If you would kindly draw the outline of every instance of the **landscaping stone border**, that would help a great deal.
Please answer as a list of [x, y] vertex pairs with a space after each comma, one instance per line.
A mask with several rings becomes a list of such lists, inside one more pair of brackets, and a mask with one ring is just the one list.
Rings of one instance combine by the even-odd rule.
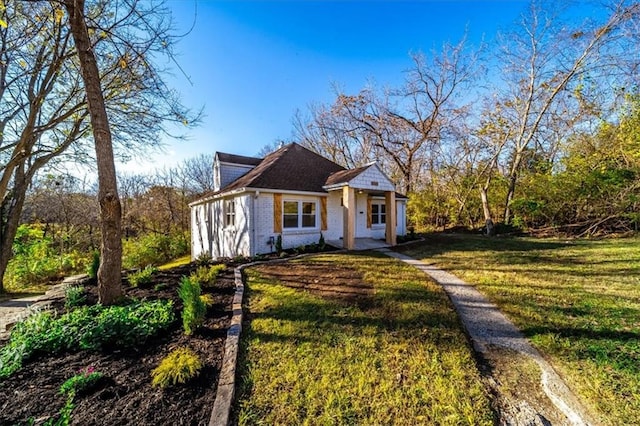
[[235, 390], [235, 377], [239, 347], [239, 343], [242, 326], [243, 315], [242, 304], [244, 292], [244, 285], [243, 270], [248, 267], [253, 266], [263, 262], [257, 262], [239, 266], [234, 269], [234, 278], [236, 290], [233, 298], [231, 323], [227, 333], [221, 371], [219, 377], [216, 395], [209, 423], [209, 426], [228, 426], [230, 419], [231, 411]]

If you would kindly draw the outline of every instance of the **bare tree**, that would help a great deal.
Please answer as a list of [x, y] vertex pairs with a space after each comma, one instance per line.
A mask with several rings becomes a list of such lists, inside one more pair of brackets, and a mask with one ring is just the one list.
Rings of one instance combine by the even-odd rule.
[[509, 149], [504, 158], [507, 162], [508, 189], [504, 205], [504, 222], [509, 223], [511, 219], [510, 205], [515, 195], [519, 173], [528, 154], [546, 149], [554, 151], [548, 144], [558, 140], [551, 135], [557, 132], [558, 126], [568, 129], [577, 122], [584, 111], [580, 104], [581, 96], [585, 80], [609, 79], [622, 64], [625, 49], [631, 47], [624, 40], [627, 34], [626, 25], [637, 21], [640, 14], [640, 5], [636, 2], [618, 1], [614, 6], [607, 18], [602, 23], [593, 20], [580, 23], [577, 27], [572, 27], [560, 19], [557, 3], [546, 5], [540, 2], [532, 2], [529, 15], [523, 17], [519, 31], [507, 34], [502, 39], [499, 68], [503, 71], [500, 87], [496, 91], [497, 100], [495, 107], [504, 123], [503, 142], [495, 141], [494, 158], [502, 156], [501, 149]]
[[190, 196], [198, 196], [208, 192], [213, 191], [214, 187], [213, 176], [213, 154], [201, 154], [195, 157], [187, 159], [177, 166], [177, 172], [180, 174], [186, 190], [188, 191]]
[[423, 171], [436, 169], [434, 152], [442, 141], [448, 137], [455, 123], [466, 116], [466, 109], [461, 103], [461, 90], [470, 84], [476, 72], [476, 55], [467, 52], [464, 39], [456, 45], [445, 45], [440, 53], [430, 55], [412, 54], [413, 66], [407, 73], [405, 84], [401, 88], [378, 91], [373, 87], [366, 87], [356, 95], [348, 95], [338, 91], [336, 102], [330, 107], [312, 107], [311, 120], [306, 126], [299, 117], [296, 126], [298, 134], [306, 145], [322, 153], [329, 153], [329, 157], [349, 167], [356, 166], [371, 159], [377, 159], [401, 188], [407, 193], [413, 191], [415, 183], [424, 179]]

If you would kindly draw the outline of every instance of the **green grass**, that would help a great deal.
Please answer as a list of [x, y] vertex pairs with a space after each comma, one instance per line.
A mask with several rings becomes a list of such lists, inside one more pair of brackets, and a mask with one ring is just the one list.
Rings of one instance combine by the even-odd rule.
[[441, 236], [431, 238], [418, 246], [405, 250], [407, 254], [437, 265], [474, 284], [500, 306], [542, 352], [550, 357], [572, 386], [597, 413], [605, 424], [627, 424], [638, 421], [640, 413], [640, 238], [596, 240], [565, 240], [518, 238], [487, 238], [475, 236]]
[[291, 262], [297, 264], [323, 265], [327, 268], [349, 268], [362, 274], [364, 282], [374, 284], [374, 292], [365, 302], [355, 303], [326, 298], [282, 285], [262, 272], [248, 270], [248, 323], [243, 331], [240, 358], [240, 381], [235, 411], [239, 424], [317, 425], [492, 424], [493, 416], [469, 346], [450, 303], [440, 288], [415, 269], [380, 254], [341, 254], [316, 256]]

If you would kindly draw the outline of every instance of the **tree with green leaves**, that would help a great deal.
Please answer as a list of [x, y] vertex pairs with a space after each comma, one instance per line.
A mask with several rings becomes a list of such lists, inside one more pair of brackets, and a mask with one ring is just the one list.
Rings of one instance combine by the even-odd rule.
[[[173, 57], [173, 46], [178, 39], [173, 35], [169, 12], [161, 2], [130, 0], [115, 2], [96, 0], [85, 2], [35, 1], [24, 0], [7, 3], [2, 18], [7, 25], [0, 28], [0, 279], [4, 275], [29, 184], [37, 173], [49, 167], [67, 162], [94, 164], [96, 156], [93, 145], [96, 126], [90, 124], [90, 106], [83, 79], [82, 63], [69, 27], [70, 16], [65, 13], [66, 5], [76, 10], [82, 3], [89, 49], [95, 57], [97, 72], [115, 155], [131, 157], [158, 146], [161, 134], [167, 133], [167, 123], [193, 124], [198, 118], [181, 105], [175, 92], [168, 88], [163, 78], [167, 70], [158, 66], [155, 59], [163, 55]], [[106, 196], [112, 198], [117, 192], [107, 191]], [[102, 138], [106, 131], [97, 126]]]

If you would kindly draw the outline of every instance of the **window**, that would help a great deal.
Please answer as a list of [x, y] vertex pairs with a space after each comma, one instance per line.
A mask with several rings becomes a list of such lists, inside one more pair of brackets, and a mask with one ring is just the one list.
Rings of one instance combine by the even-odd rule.
[[225, 200], [224, 205], [224, 213], [225, 217], [224, 222], [225, 227], [232, 226], [236, 225], [235, 224], [235, 200]]
[[316, 218], [316, 202], [292, 201], [283, 201], [283, 227], [291, 229], [294, 228], [315, 228], [317, 219]]
[[379, 204], [373, 203], [371, 206], [371, 223], [375, 225], [386, 224], [386, 204]]

